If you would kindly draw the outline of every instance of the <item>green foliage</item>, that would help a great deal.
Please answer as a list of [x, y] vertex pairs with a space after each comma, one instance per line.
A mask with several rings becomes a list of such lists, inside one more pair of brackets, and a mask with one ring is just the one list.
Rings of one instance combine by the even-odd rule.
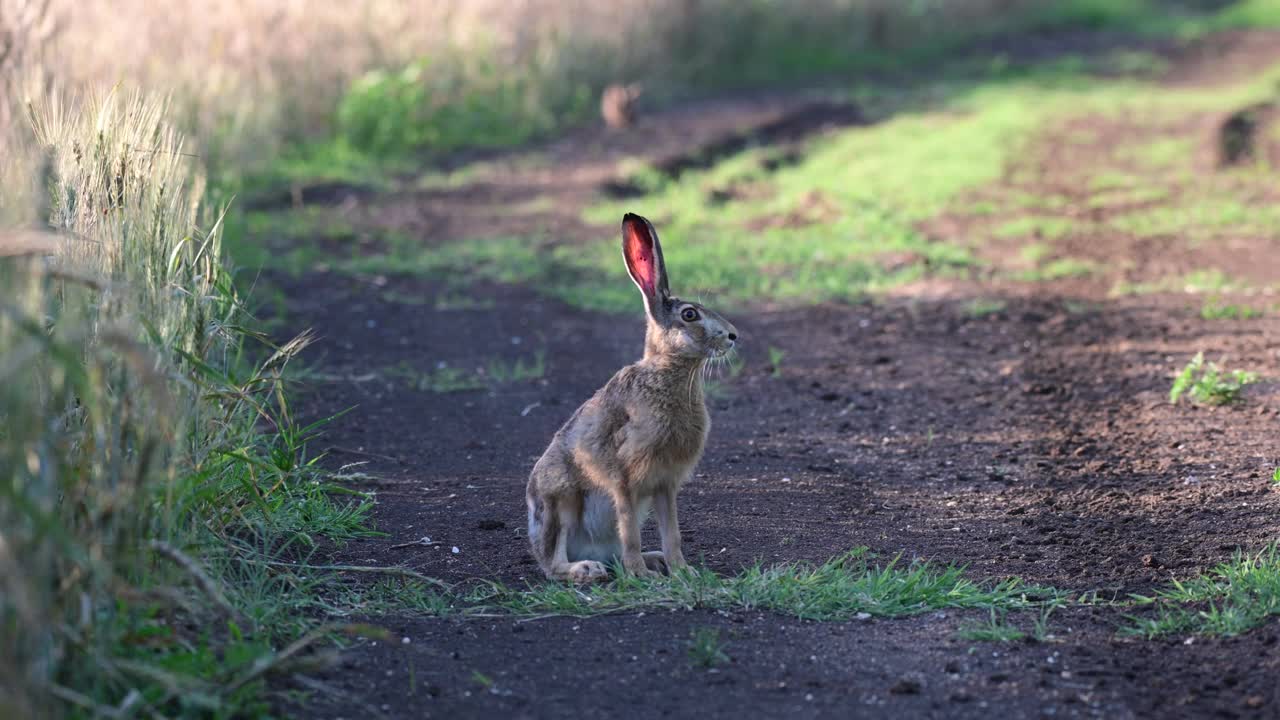
[[584, 588], [548, 583], [517, 590], [499, 583], [487, 583], [464, 598], [474, 612], [488, 613], [498, 610], [518, 615], [562, 615], [585, 616], [622, 611], [652, 610], [661, 608], [767, 610], [808, 620], [848, 620], [863, 614], [888, 617], [912, 615], [944, 608], [1022, 609], [1062, 600], [1053, 589], [1027, 585], [1015, 579], [983, 585], [966, 579], [958, 566], [940, 566], [921, 561], [903, 563], [898, 557], [883, 565], [870, 564], [865, 550], [856, 550], [816, 566], [803, 563], [789, 563], [772, 566], [754, 565], [728, 578], [696, 567], [668, 578], [644, 579], [621, 573], [609, 584]]
[[1250, 306], [1226, 303], [1217, 298], [1210, 298], [1205, 300], [1200, 311], [1201, 318], [1208, 320], [1220, 320], [1224, 319], [1237, 320], [1249, 319], [1261, 316], [1262, 312]]
[[265, 361], [250, 363], [244, 345], [267, 340], [249, 328], [221, 258], [222, 216], [202, 209], [203, 183], [179, 137], [165, 122], [165, 107], [142, 96], [111, 94], [63, 104], [37, 104], [32, 113], [38, 146], [18, 146], [44, 157], [51, 258], [0, 257], [0, 348], [0, 603], [0, 697], [17, 718], [42, 714], [255, 716], [267, 712], [262, 700], [266, 675], [277, 668], [277, 651], [312, 625], [319, 607], [312, 582], [276, 565], [281, 554], [304, 554], [321, 536], [335, 542], [367, 534], [368, 500], [332, 485], [303, 449], [320, 427], [295, 424], [281, 378], [291, 358], [306, 346], [306, 337], [267, 350]]
[[720, 630], [712, 627], [702, 627], [694, 630], [689, 641], [688, 654], [690, 661], [697, 667], [707, 669], [729, 662], [730, 658], [725, 651], [725, 644], [722, 640]]
[[1091, 261], [1075, 258], [1057, 258], [1034, 268], [1017, 273], [1016, 277], [1021, 280], [1029, 282], [1040, 282], [1085, 277], [1094, 273], [1098, 268], [1097, 264]]
[[1211, 26], [1215, 29], [1248, 28], [1273, 28], [1280, 27], [1280, 6], [1272, 0], [1237, 0], [1220, 11], [1211, 21]]
[[958, 635], [963, 640], [982, 642], [1012, 642], [1027, 639], [1027, 634], [1012, 624], [1008, 622], [1006, 613], [998, 613], [993, 608], [989, 614], [989, 619], [984, 623], [966, 626], [959, 630]]
[[1035, 615], [1030, 632], [1024, 631], [1008, 619], [1009, 613], [1005, 610], [993, 608], [989, 612], [989, 616], [986, 622], [968, 625], [959, 629], [958, 635], [961, 639], [980, 642], [1006, 642], [1027, 641], [1044, 642], [1053, 638], [1049, 625], [1049, 620], [1053, 613], [1066, 603], [1053, 601], [1042, 604]]
[[447, 393], [483, 389], [499, 385], [523, 382], [544, 377], [546, 370], [546, 356], [544, 350], [537, 350], [531, 358], [519, 357], [509, 361], [498, 357], [492, 358], [482, 367], [472, 370], [450, 366], [442, 362], [427, 371], [419, 370], [407, 361], [385, 371], [386, 374], [403, 380], [413, 389], [426, 392]]
[[543, 377], [546, 370], [546, 360], [545, 351], [539, 349], [529, 361], [522, 357], [517, 358], [511, 362], [505, 362], [500, 358], [492, 358], [485, 366], [485, 375], [493, 382], [501, 384], [526, 381]]
[[964, 304], [964, 311], [966, 315], [975, 318], [982, 318], [997, 314], [1005, 310], [1007, 306], [1007, 302], [1003, 300], [991, 298], [975, 298]]
[[1006, 222], [995, 229], [994, 234], [998, 238], [1021, 237], [1028, 236], [1052, 240], [1060, 238], [1074, 231], [1077, 224], [1073, 219], [1065, 217], [1049, 217], [1025, 217]]
[[782, 362], [786, 354], [785, 350], [771, 346], [768, 349], [770, 372], [773, 377], [780, 377], [782, 369]]
[[1183, 395], [1188, 394], [1196, 403], [1215, 405], [1228, 404], [1237, 401], [1244, 386], [1257, 381], [1257, 374], [1239, 370], [1226, 372], [1213, 362], [1205, 362], [1203, 352], [1199, 352], [1184, 368], [1175, 379], [1169, 394], [1169, 404], [1176, 404]]
[[1274, 543], [1257, 553], [1250, 555], [1239, 552], [1229, 561], [1219, 565], [1207, 574], [1184, 581], [1175, 581], [1154, 596], [1134, 596], [1136, 602], [1154, 607], [1154, 615], [1129, 615], [1129, 624], [1121, 629], [1121, 635], [1153, 638], [1171, 634], [1190, 634], [1220, 636], [1234, 636], [1258, 626], [1280, 613], [1280, 548]]
[[1203, 241], [1229, 233], [1246, 233], [1274, 237], [1280, 224], [1280, 210], [1268, 205], [1250, 205], [1242, 202], [1230, 189], [1206, 185], [1195, 190], [1191, 197], [1179, 198], [1176, 202], [1135, 210], [1112, 219], [1107, 223], [1115, 229], [1144, 237], [1179, 234], [1188, 236], [1195, 241]]
[[581, 114], [589, 102], [585, 89], [565, 98], [535, 74], [524, 68], [505, 67], [481, 53], [468, 56], [419, 60], [397, 71], [374, 70], [356, 81], [341, 100], [336, 113], [339, 138], [353, 148], [382, 158], [405, 152], [442, 152], [466, 146], [507, 146], [517, 144]]
[[1111, 291], [1112, 295], [1134, 295], [1167, 292], [1207, 293], [1231, 291], [1244, 289], [1248, 286], [1239, 280], [1231, 277], [1219, 269], [1195, 270], [1180, 277], [1171, 277], [1144, 283], [1118, 283]]

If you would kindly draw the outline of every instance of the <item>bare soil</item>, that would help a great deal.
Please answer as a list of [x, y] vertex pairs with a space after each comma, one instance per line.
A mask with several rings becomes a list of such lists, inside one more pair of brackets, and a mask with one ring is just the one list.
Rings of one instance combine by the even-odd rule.
[[[686, 554], [718, 572], [731, 573], [755, 561], [823, 560], [853, 548], [966, 564], [975, 579], [1015, 577], [1112, 598], [1147, 592], [1175, 577], [1187, 577], [1280, 536], [1280, 494], [1269, 486], [1280, 405], [1274, 381], [1250, 386], [1236, 407], [1169, 406], [1170, 375], [1199, 350], [1275, 377], [1280, 355], [1280, 316], [1231, 321], [1200, 319], [1198, 298], [1166, 293], [1114, 299], [1101, 284], [1079, 279], [1031, 285], [976, 279], [925, 283], [870, 303], [793, 308], [719, 307], [740, 328], [746, 369], [712, 398], [713, 429], [705, 459], [680, 499]], [[993, 717], [1280, 717], [1280, 627], [1273, 623], [1235, 639], [1145, 641], [1117, 639], [1120, 609], [1076, 607], [1052, 616], [1053, 642], [996, 644], [960, 640], [956, 629], [981, 618], [964, 612], [845, 623], [803, 622], [766, 613], [683, 612], [537, 620], [382, 617], [392, 640], [356, 642], [336, 667], [315, 676], [326, 688], [297, 714], [312, 717]], [[321, 417], [355, 406], [318, 441], [333, 467], [357, 462], [377, 495], [376, 524], [388, 537], [354, 542], [336, 552], [343, 562], [404, 566], [453, 583], [492, 578], [515, 584], [541, 580], [524, 539], [524, 485], [532, 463], [573, 409], [641, 350], [641, 311], [622, 317], [581, 312], [521, 286], [481, 286], [468, 290], [484, 307], [436, 309], [447, 288], [419, 276], [355, 277], [317, 271], [298, 278], [272, 277], [289, 298], [288, 325], [316, 328], [322, 339], [311, 360], [326, 379], [308, 383], [301, 400], [307, 416]], [[623, 157], [686, 157], [787, 117], [787, 100], [731, 100], [645, 118], [629, 133], [588, 130], [549, 145], [550, 169], [511, 164], [467, 187], [348, 199], [354, 217], [416, 233], [426, 242], [495, 233], [505, 204], [551, 198], [541, 222], [565, 242], [615, 242], [614, 229], [585, 226], [576, 211], [615, 179]], [[494, 358], [529, 358], [538, 349], [547, 353], [543, 378], [450, 394], [412, 390], [386, 368], [476, 367]], [[1100, 233], [1087, 245], [1088, 256], [1140, 268], [1157, 258], [1160, 272], [1221, 264], [1212, 246], [1155, 247], [1118, 233]], [[708, 671], [687, 658], [690, 633], [705, 626], [721, 629], [730, 661]], [[1260, 241], [1247, 247], [1248, 275], [1277, 277], [1280, 255]], [[1205, 56], [1238, 59], [1234, 51], [1191, 53], [1186, 77], [1208, 83]], [[1076, 158], [1046, 153], [1042, 189]], [[1241, 46], [1273, 58], [1280, 41], [1251, 36]], [[973, 298], [998, 299], [1004, 308], [978, 317], [966, 309]], [[943, 218], [933, 232], [964, 232], [963, 220]], [[788, 350], [776, 372], [767, 363], [771, 345]], [[1133, 140], [1121, 124], [1109, 130], [1108, 144]], [[427, 535], [436, 544], [392, 549]]]

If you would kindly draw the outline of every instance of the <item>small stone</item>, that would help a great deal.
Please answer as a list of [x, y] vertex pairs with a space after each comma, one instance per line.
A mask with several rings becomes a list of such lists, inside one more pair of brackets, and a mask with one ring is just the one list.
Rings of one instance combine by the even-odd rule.
[[900, 695], [912, 695], [919, 694], [922, 686], [920, 682], [911, 678], [903, 678], [889, 688], [889, 693]]

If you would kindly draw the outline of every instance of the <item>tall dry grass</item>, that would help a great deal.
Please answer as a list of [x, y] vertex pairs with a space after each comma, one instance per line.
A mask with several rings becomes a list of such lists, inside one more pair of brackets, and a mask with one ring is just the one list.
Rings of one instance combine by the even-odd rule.
[[458, 100], [480, 68], [509, 82], [518, 77], [529, 117], [580, 111], [608, 82], [642, 81], [659, 100], [710, 87], [780, 81], [838, 71], [863, 54], [890, 56], [899, 50], [1023, 26], [1056, 5], [1080, 5], [1082, 0], [926, 0], [910, 2], [895, 0], [622, 0], [610, 4], [585, 0], [367, 0], [355, 3], [318, 3], [305, 0], [197, 0], [159, 4], [145, 0], [45, 0], [58, 33], [50, 64], [69, 85], [110, 85], [122, 80], [174, 97], [176, 119], [210, 149], [210, 160], [234, 164], [275, 155], [281, 144], [332, 132], [335, 108], [354, 81], [372, 70], [397, 70], [422, 57], [431, 59], [420, 79], [443, 102]]
[[170, 119], [170, 105], [148, 93], [111, 89], [67, 90], [66, 74], [49, 65], [51, 29], [40, 4], [5, 0], [0, 18], [0, 85], [6, 89], [0, 135], [0, 512], [0, 717], [238, 715], [256, 695], [276, 647], [306, 630], [297, 576], [267, 570], [275, 552], [305, 533], [360, 532], [363, 504], [335, 502], [302, 457], [306, 431], [293, 425], [281, 387], [282, 368], [306, 340], [288, 343], [255, 369], [240, 353], [250, 335], [221, 253], [221, 210], [206, 205], [202, 164]]

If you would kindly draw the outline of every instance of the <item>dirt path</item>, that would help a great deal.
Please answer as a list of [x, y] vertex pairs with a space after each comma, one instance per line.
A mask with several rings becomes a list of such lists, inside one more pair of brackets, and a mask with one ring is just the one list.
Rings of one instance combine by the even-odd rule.
[[[1087, 280], [1032, 286], [977, 279], [903, 292], [874, 305], [827, 305], [797, 309], [723, 308], [744, 336], [745, 370], [712, 399], [714, 430], [698, 476], [681, 497], [686, 546], [702, 565], [727, 574], [755, 561], [823, 560], [853, 548], [967, 564], [976, 579], [1011, 577], [1116, 599], [1209, 568], [1240, 548], [1257, 548], [1280, 532], [1280, 496], [1268, 487], [1280, 401], [1273, 383], [1250, 386], [1240, 407], [1190, 409], [1168, 405], [1169, 371], [1203, 348], [1230, 357], [1234, 366], [1275, 369], [1280, 353], [1280, 321], [1274, 313], [1251, 320], [1206, 321], [1185, 297], [1163, 293], [1115, 299]], [[810, 623], [757, 612], [691, 612], [544, 620], [381, 618], [394, 640], [357, 643], [321, 681], [336, 692], [319, 694], [307, 714], [328, 717], [792, 716], [797, 717], [1275, 717], [1280, 715], [1280, 629], [1273, 624], [1231, 640], [1125, 641], [1114, 636], [1121, 610], [1100, 606], [1067, 609], [1053, 616], [1054, 643], [985, 644], [957, 639], [957, 629], [975, 616], [953, 613], [848, 623]], [[333, 464], [359, 463], [378, 499], [376, 523], [389, 537], [353, 543], [341, 551], [343, 561], [406, 566], [446, 580], [498, 579], [517, 584], [539, 578], [523, 537], [523, 487], [531, 464], [573, 408], [640, 351], [641, 319], [583, 313], [519, 286], [472, 288], [486, 304], [450, 307], [448, 288], [422, 278], [316, 274], [273, 278], [289, 298], [288, 323], [322, 335], [315, 362], [322, 377], [303, 398], [310, 417], [358, 407], [332, 424], [321, 442]], [[513, 161], [463, 187], [360, 199], [351, 212], [363, 222], [394, 226], [430, 242], [516, 231], [496, 207], [537, 201], [543, 228], [569, 242], [613, 242], [612, 230], [584, 226], [577, 210], [616, 177], [618, 162], [633, 155], [672, 157], [777, 120], [795, 100], [733, 101], [653, 118], [633, 136], [588, 132], [550, 145], [550, 165], [530, 168]], [[445, 393], [410, 390], [388, 367], [429, 376], [437, 367], [468, 367], [497, 358], [511, 363], [541, 351], [547, 359], [543, 376], [491, 390]], [[720, 627], [732, 662], [708, 672], [685, 659], [692, 630]], [[1121, 236], [1097, 236], [1086, 252], [1109, 262], [1148, 263], [1153, 249]], [[1259, 244], [1246, 247], [1242, 271], [1275, 278], [1280, 256]], [[1058, 152], [1030, 158], [1047, 176], [1066, 174], [1080, 156]], [[776, 371], [768, 365], [768, 347], [789, 349]], [[1197, 266], [1202, 250], [1160, 261]], [[991, 313], [972, 312], [972, 299], [1000, 302]], [[937, 232], [963, 232], [963, 222], [942, 219]], [[436, 544], [392, 549], [426, 535]]]

